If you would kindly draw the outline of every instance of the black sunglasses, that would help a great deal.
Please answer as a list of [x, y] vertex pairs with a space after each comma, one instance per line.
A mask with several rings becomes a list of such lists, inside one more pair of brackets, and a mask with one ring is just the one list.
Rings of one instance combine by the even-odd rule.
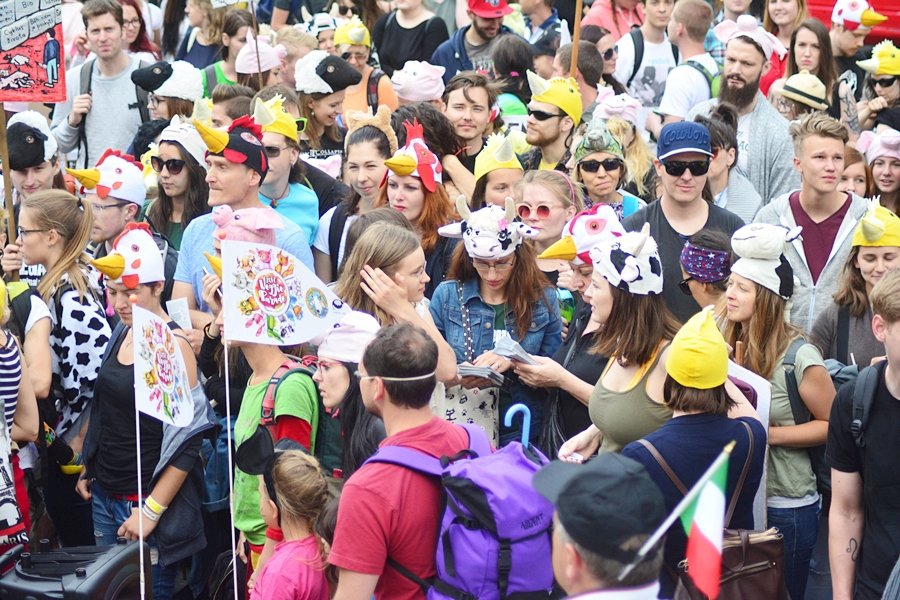
[[678, 287], [683, 294], [688, 296], [692, 296], [689, 284], [690, 281], [694, 281], [694, 277], [689, 276], [678, 283]]
[[614, 47], [609, 48], [602, 53], [602, 57], [604, 61], [608, 61], [612, 59], [614, 55], [618, 54], [618, 50], [617, 46], [612, 46]]
[[594, 173], [598, 172], [601, 166], [607, 173], [621, 168], [621, 161], [616, 158], [608, 158], [603, 160], [587, 160], [578, 164], [579, 168], [583, 171]]
[[897, 80], [897, 76], [892, 76], [888, 77], [885, 77], [873, 80], [873, 86], [879, 86], [883, 88], [887, 88], [893, 86]]
[[360, 10], [354, 6], [352, 7], [348, 6], [340, 5], [338, 11], [342, 16], [346, 16], [352, 13], [358, 15]]
[[663, 164], [667, 173], [672, 176], [679, 177], [683, 175], [686, 170], [690, 170], [691, 174], [694, 176], [704, 175], [708, 172], [710, 164], [709, 160], [703, 161], [664, 161]]
[[186, 161], [178, 159], [171, 159], [164, 161], [159, 156], [153, 156], [151, 159], [151, 166], [155, 172], [159, 173], [163, 170], [164, 166], [170, 174], [175, 175], [179, 174], [183, 169]]
[[536, 120], [541, 121], [545, 121], [551, 118], [557, 117], [561, 117], [566, 116], [560, 113], [555, 114], [544, 111], [531, 109], [529, 107], [528, 112], [528, 116], [533, 116]]

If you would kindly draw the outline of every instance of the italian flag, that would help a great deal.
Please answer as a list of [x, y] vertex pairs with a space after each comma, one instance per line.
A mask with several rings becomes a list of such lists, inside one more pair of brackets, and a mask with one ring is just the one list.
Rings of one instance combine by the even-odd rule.
[[694, 487], [692, 491], [699, 490], [694, 499], [688, 503], [680, 516], [682, 524], [688, 538], [686, 553], [688, 572], [698, 589], [713, 600], [718, 597], [720, 584], [723, 535], [726, 500], [725, 492], [728, 472], [729, 452], [725, 451], [718, 458], [707, 473]]

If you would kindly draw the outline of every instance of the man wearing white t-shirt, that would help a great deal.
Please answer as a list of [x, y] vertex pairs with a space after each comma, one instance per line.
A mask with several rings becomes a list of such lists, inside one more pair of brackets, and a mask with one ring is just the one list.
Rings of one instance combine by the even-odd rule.
[[639, 112], [636, 125], [642, 130], [648, 113], [654, 108], [658, 107], [664, 91], [668, 74], [677, 65], [679, 53], [678, 49], [667, 39], [666, 28], [671, 18], [674, 6], [674, 0], [647, 0], [645, 4], [645, 20], [641, 27], [626, 34], [617, 42], [618, 56], [615, 73], [616, 79], [624, 84], [630, 95], [641, 101], [643, 106]]
[[704, 50], [704, 39], [713, 15], [709, 4], [703, 0], [680, 0], [675, 8], [668, 26], [669, 39], [678, 49], [682, 60], [681, 64], [669, 73], [657, 114], [647, 117], [646, 128], [657, 138], [663, 125], [684, 120], [693, 107], [712, 97], [712, 85], [709, 79], [718, 75], [719, 69], [711, 55]]

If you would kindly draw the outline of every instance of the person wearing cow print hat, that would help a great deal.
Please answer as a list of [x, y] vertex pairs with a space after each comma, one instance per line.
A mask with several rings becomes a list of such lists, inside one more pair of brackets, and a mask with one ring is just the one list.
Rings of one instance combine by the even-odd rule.
[[[454, 350], [458, 361], [491, 368], [506, 376], [508, 384], [497, 390], [487, 379], [461, 378], [461, 385], [448, 389], [446, 405], [438, 407], [439, 415], [453, 421], [477, 420], [479, 424], [496, 426], [498, 419], [512, 403], [523, 402], [532, 412], [531, 438], [536, 439], [541, 429], [544, 393], [523, 385], [514, 374], [512, 361], [493, 352], [497, 342], [508, 337], [515, 339], [530, 355], [551, 357], [560, 345], [562, 324], [555, 290], [538, 269], [534, 247], [524, 241], [538, 233], [518, 218], [512, 198], [506, 198], [505, 207], [490, 206], [471, 212], [463, 195], [456, 200], [456, 208], [463, 221], [439, 228], [441, 236], [463, 239], [454, 251], [446, 281], [437, 287], [431, 299], [430, 309], [436, 326]], [[508, 428], [501, 425], [498, 433], [501, 445], [521, 438], [518, 425]], [[463, 315], [462, 327], [457, 326], [458, 315]], [[496, 437], [497, 429], [487, 431]]]
[[591, 286], [583, 294], [592, 307], [591, 319], [599, 325], [591, 351], [609, 358], [607, 365], [590, 395], [588, 410], [592, 424], [563, 444], [558, 453], [560, 459], [578, 462], [588, 459], [597, 452], [618, 452], [626, 445], [654, 431], [671, 417], [672, 411], [665, 405], [664, 382], [668, 348], [680, 325], [666, 306], [663, 296], [663, 269], [657, 244], [649, 232], [649, 225], [644, 225], [641, 230], [608, 237], [590, 249], [590, 258], [594, 267]]
[[[207, 169], [206, 181], [209, 185], [209, 205], [213, 208], [227, 204], [233, 210], [263, 207], [259, 194], [260, 186], [268, 171], [268, 160], [262, 140], [262, 125], [269, 125], [250, 116], [243, 116], [233, 122], [228, 131], [214, 129], [206, 122], [194, 118], [193, 123], [207, 147], [206, 157]], [[208, 263], [203, 253], [214, 254], [213, 236], [216, 226], [209, 213], [194, 218], [184, 231], [175, 276], [173, 298], [187, 297], [195, 332], [201, 330], [213, 318], [206, 312], [208, 307], [202, 297], [204, 272]], [[313, 268], [312, 257], [306, 233], [293, 222], [282, 217], [284, 227], [276, 232], [276, 245], [292, 254], [309, 268]]]
[[343, 58], [331, 55], [321, 50], [314, 50], [298, 60], [295, 66], [295, 78], [301, 114], [307, 124], [301, 133], [301, 150], [306, 157], [315, 160], [323, 160], [333, 156], [342, 156], [346, 129], [340, 124], [346, 88], [358, 84], [361, 80], [361, 74]]

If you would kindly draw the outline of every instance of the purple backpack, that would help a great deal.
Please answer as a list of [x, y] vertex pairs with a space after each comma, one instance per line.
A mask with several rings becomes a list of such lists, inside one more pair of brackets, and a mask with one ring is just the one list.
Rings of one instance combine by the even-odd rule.
[[475, 425], [463, 425], [469, 435], [469, 448], [452, 457], [435, 458], [412, 449], [393, 446], [382, 447], [365, 462], [389, 463], [440, 478], [443, 490], [444, 506], [435, 556], [437, 575], [432, 581], [423, 580], [389, 557], [388, 563], [404, 576], [418, 584], [429, 600], [534, 600], [548, 597], [553, 584], [551, 537], [553, 505], [531, 487], [533, 475], [549, 461], [533, 446], [526, 448], [516, 441], [493, 453], [485, 433]]

